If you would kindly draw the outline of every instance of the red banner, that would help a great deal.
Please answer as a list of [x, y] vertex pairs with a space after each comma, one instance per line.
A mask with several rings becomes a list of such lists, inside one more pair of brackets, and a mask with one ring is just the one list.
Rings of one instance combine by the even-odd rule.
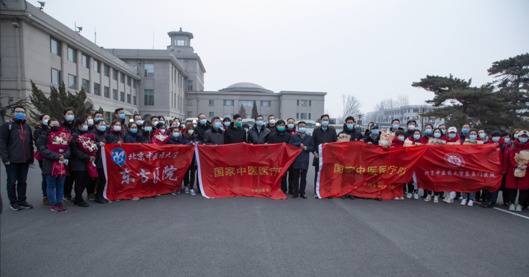
[[281, 178], [285, 173], [301, 151], [299, 148], [284, 143], [280, 144], [267, 144], [257, 145], [242, 143], [237, 144], [219, 145], [199, 145], [195, 148], [197, 158], [199, 181], [202, 194], [205, 198], [216, 198], [242, 196], [247, 196], [277, 199], [287, 199], [286, 195], [282, 192], [280, 186]]
[[428, 151], [417, 165], [415, 169], [418, 186], [426, 189], [436, 191], [441, 191], [474, 192], [480, 189], [496, 190], [501, 186], [502, 170], [500, 156], [501, 151], [497, 145], [491, 144], [483, 145], [432, 145], [428, 146]]
[[107, 178], [107, 185], [105, 191], [105, 197], [110, 200], [119, 200], [148, 197], [170, 193], [179, 190], [186, 171], [192, 162], [193, 152], [193, 145], [171, 145], [137, 144], [109, 144], [105, 145], [105, 155], [103, 155], [103, 161]]
[[381, 147], [360, 142], [340, 142], [320, 145], [319, 153], [320, 157], [320, 167], [317, 185], [317, 193], [320, 198], [337, 197], [352, 195], [357, 197], [383, 199], [388, 200], [403, 194], [403, 184], [408, 182], [412, 177], [413, 167], [420, 159], [427, 149], [423, 146], [394, 148], [395, 149], [385, 149]]

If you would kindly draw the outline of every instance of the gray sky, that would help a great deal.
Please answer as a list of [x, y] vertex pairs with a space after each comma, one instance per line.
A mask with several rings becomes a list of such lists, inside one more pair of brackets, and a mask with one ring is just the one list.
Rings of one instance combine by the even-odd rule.
[[490, 81], [486, 71], [493, 61], [524, 53], [529, 51], [529, 1], [523, 0], [443, 0], [433, 1], [417, 0], [401, 1], [275, 0], [250, 1], [246, 0], [141, 1], [137, 0], [93, 0], [89, 1], [48, 0], [45, 7], [46, 12], [72, 28], [75, 22], [84, 28], [82, 34], [92, 40], [97, 29], [97, 44], [107, 48], [152, 48], [154, 35], [154, 48], [165, 48], [170, 43], [166, 32], [180, 28], [195, 34], [192, 45], [201, 57], [207, 70], [205, 78], [206, 90], [218, 90], [236, 82], [254, 82], [274, 91], [287, 90], [328, 91], [325, 110], [335, 116], [341, 113], [341, 94], [353, 94], [360, 101], [362, 112], [370, 112], [380, 100], [408, 94], [411, 103], [421, 103], [433, 95], [422, 90], [411, 87], [411, 83], [429, 74], [444, 75], [452, 74], [464, 78], [472, 78], [475, 85]]

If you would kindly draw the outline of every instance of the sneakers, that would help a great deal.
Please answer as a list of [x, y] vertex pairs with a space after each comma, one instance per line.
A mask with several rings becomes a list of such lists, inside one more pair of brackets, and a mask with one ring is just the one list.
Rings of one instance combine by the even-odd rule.
[[414, 199], [417, 200], [419, 199], [419, 195], [416, 191], [413, 195]]
[[93, 201], [97, 200], [96, 199], [96, 195], [94, 193], [90, 193], [89, 195], [88, 193], [88, 200]]
[[132, 199], [133, 201], [137, 201], [141, 199], [138, 197], [133, 197]]
[[449, 195], [448, 197], [444, 197], [443, 202], [447, 203], [448, 204], [454, 203], [453, 202], [453, 197], [452, 199]]
[[107, 201], [104, 197], [95, 197], [97, 198], [93, 201], [100, 204], [106, 204], [108, 203], [108, 199]]
[[89, 204], [83, 200], [79, 200], [81, 201], [76, 201], [73, 203], [77, 206], [82, 207], [89, 207]]
[[433, 199], [433, 203], [438, 203], [439, 201], [439, 196], [435, 195]]
[[49, 209], [51, 212], [60, 212], [60, 209], [58, 205], [51, 205]]
[[172, 196], [176, 196], [180, 193], [176, 192], [172, 192], [171, 194]]
[[424, 201], [427, 202], [431, 201], [432, 199], [431, 195], [429, 194], [425, 197]]
[[516, 213], [517, 212], [521, 212], [522, 210], [522, 206], [519, 204], [517, 204], [515, 208]]
[[195, 189], [190, 189], [189, 192], [191, 196], [196, 196], [196, 194], [194, 190]]
[[467, 206], [472, 207], [474, 203], [473, 200], [469, 200], [467, 204]]
[[47, 196], [43, 196], [42, 203], [42, 204], [46, 206], [49, 205], [49, 204]]
[[395, 198], [394, 196], [394, 200], [400, 200], [400, 197], [396, 196]]
[[463, 198], [460, 204], [462, 206], [463, 206], [467, 205], [467, 199], [465, 198]]
[[511, 211], [515, 211], [516, 207], [514, 204], [510, 204], [508, 210]]
[[305, 199], [306, 199], [306, 196], [304, 194], [300, 194], [300, 198]]
[[413, 195], [411, 194], [413, 193], [407, 193], [406, 196], [407, 199], [411, 199]]
[[21, 201], [23, 202], [19, 202], [18, 205], [20, 207], [23, 209], [34, 209], [32, 208], [34, 207], [25, 201]]
[[24, 209], [16, 203], [12, 203], [11, 205], [10, 203], [10, 209], [14, 211], [19, 211]]
[[184, 192], [185, 194], [189, 194], [190, 193], [190, 189], [187, 187], [185, 187]]

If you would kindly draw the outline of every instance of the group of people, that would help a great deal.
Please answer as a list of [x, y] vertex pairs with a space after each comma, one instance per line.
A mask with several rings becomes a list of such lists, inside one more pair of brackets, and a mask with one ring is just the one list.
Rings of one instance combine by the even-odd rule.
[[[106, 182], [101, 155], [104, 144], [123, 143], [185, 144], [227, 144], [244, 142], [253, 144], [286, 143], [301, 148], [301, 152], [281, 181], [281, 190], [295, 198], [305, 198], [306, 182], [311, 152], [315, 169], [314, 186], [315, 190], [319, 166], [318, 148], [320, 144], [341, 141], [359, 141], [384, 147], [407, 147], [426, 144], [478, 144], [491, 143], [498, 144], [502, 152], [504, 176], [502, 186], [504, 202], [512, 211], [520, 211], [529, 205], [529, 173], [522, 177], [513, 176], [515, 166], [514, 156], [522, 150], [529, 150], [529, 132], [525, 130], [514, 130], [509, 133], [497, 131], [489, 133], [471, 128], [469, 124], [463, 125], [460, 133], [456, 127], [442, 124], [436, 127], [428, 123], [421, 130], [415, 120], [409, 120], [405, 130], [398, 119], [393, 120], [390, 128], [382, 128], [372, 123], [363, 131], [353, 117], [347, 117], [340, 133], [330, 124], [330, 116], [325, 114], [320, 117], [318, 126], [310, 135], [306, 122], [289, 118], [285, 121], [272, 115], [266, 118], [261, 115], [256, 117], [253, 126], [245, 125], [241, 116], [209, 118], [201, 112], [196, 122], [177, 118], [168, 120], [163, 116], [152, 116], [148, 119], [136, 113], [128, 120], [124, 109], [116, 109], [112, 121], [108, 123], [101, 112], [76, 115], [73, 109], [65, 109], [62, 118], [52, 118], [47, 114], [40, 115], [38, 124], [31, 128], [27, 122], [27, 113], [25, 107], [19, 106], [13, 109], [13, 118], [0, 127], [0, 154], [7, 171], [7, 191], [11, 209], [17, 211], [34, 207], [26, 201], [26, 182], [29, 165], [37, 160], [41, 170], [43, 203], [54, 212], [66, 211], [63, 202], [65, 198], [80, 207], [89, 207], [84, 195], [86, 191], [88, 200], [103, 204], [108, 203], [103, 194]], [[460, 193], [461, 204], [471, 206], [479, 199], [483, 207], [493, 207], [497, 201], [498, 192], [483, 191], [476, 193]], [[183, 180], [182, 192], [196, 196], [196, 163], [194, 159]], [[439, 198], [444, 194], [444, 201], [451, 204], [457, 196], [458, 192], [439, 192], [425, 191], [423, 196], [426, 201], [439, 202]], [[419, 191], [415, 181], [411, 181], [402, 187], [407, 198], [419, 199]]]

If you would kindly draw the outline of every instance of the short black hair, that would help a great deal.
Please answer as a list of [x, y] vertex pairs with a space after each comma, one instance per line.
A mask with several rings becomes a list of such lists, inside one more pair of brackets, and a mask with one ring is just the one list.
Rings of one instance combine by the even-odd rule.
[[295, 119], [290, 117], [291, 118], [287, 118], [287, 122], [289, 120], [294, 120], [295, 122]]
[[25, 111], [26, 111], [26, 108], [24, 106], [20, 105], [15, 105], [12, 110], [14, 112], [17, 108], [22, 109]]
[[277, 121], [276, 124], [277, 125], [286, 125], [285, 121], [281, 119]]
[[121, 111], [124, 110], [121, 106], [120, 108], [115, 109], [114, 114], [116, 114]]
[[243, 118], [242, 117], [240, 114], [236, 114], [233, 116], [233, 120], [235, 120], [239, 118]]
[[349, 116], [345, 118], [345, 122], [349, 121], [347, 120], [353, 120], [351, 121], [356, 122], [354, 117], [353, 116]]
[[401, 120], [400, 122], [400, 119], [396, 118], [395, 118], [393, 119], [392, 119], [391, 123], [396, 122], [394, 121], [398, 121], [400, 125]]
[[40, 122], [42, 119], [44, 119], [42, 118], [48, 114], [41, 114], [41, 116], [40, 114], [38, 118]]
[[64, 116], [67, 112], [71, 111], [74, 112], [73, 108], [72, 107], [68, 107], [64, 109], [63, 114]]
[[321, 114], [320, 120], [324, 118], [325, 117], [331, 118], [330, 117], [328, 114], [323, 114], [322, 116]]
[[399, 129], [395, 132], [395, 134], [396, 136], [403, 135], [405, 134], [403, 130]]

